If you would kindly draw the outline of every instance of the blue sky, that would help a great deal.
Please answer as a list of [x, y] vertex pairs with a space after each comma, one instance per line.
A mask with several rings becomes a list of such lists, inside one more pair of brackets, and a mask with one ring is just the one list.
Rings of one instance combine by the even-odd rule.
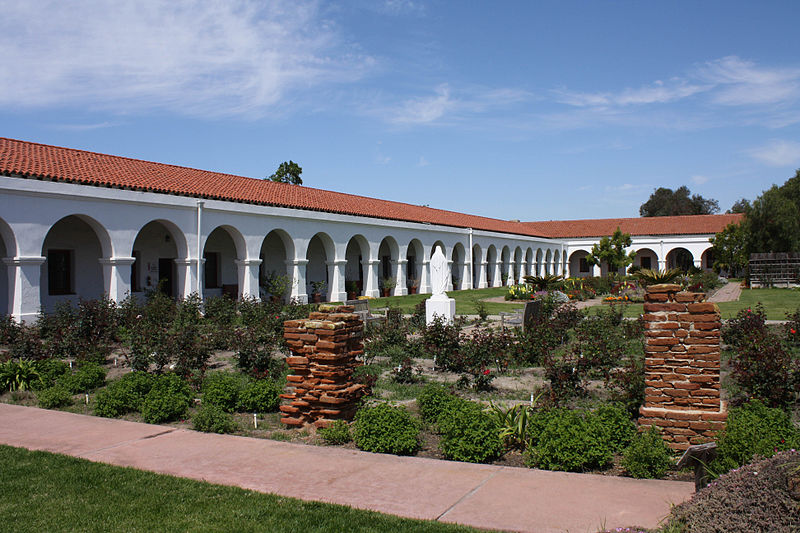
[[507, 2], [371, 0], [332, 2], [220, 0], [216, 1], [0, 1], [0, 136], [8, 137], [256, 177], [270, 175], [284, 159], [300, 163], [305, 185], [506, 219], [536, 220], [635, 216], [654, 188], [687, 186], [695, 193], [718, 200], [723, 211], [741, 197], [752, 199], [774, 183], [782, 184], [800, 165], [800, 56], [796, 42], [800, 5], [797, 1], [609, 2]]

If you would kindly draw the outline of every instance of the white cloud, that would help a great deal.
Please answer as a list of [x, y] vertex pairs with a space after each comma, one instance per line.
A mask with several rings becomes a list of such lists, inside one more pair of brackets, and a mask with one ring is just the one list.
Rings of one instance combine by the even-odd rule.
[[769, 104], [783, 102], [796, 99], [800, 94], [800, 69], [794, 68], [765, 68], [756, 66], [753, 62], [744, 60], [735, 56], [730, 56], [708, 62], [698, 69], [698, 77], [718, 86], [713, 98], [716, 103], [730, 105]]
[[455, 106], [456, 102], [450, 98], [450, 88], [445, 84], [436, 87], [434, 95], [425, 97], [416, 98], [405, 101], [395, 113], [390, 121], [401, 124], [418, 124], [434, 122], [442, 117], [447, 111]]
[[638, 88], [626, 88], [618, 92], [590, 93], [572, 92], [565, 90], [555, 90], [558, 102], [578, 107], [594, 107], [627, 106], [661, 103], [666, 103], [685, 98], [709, 89], [709, 85], [695, 85], [679, 79], [673, 79], [668, 83], [658, 80], [651, 85]]
[[137, 2], [108, 2], [100, 0], [65, 2], [58, 0], [25, 1], [0, 0], [0, 107], [70, 105], [126, 111], [165, 108], [195, 115], [261, 115], [305, 90], [322, 84], [355, 82], [372, 64], [372, 59], [349, 48], [315, 2], [239, 0], [194, 1], [144, 0]]
[[700, 175], [695, 175], [690, 178], [693, 183], [697, 185], [702, 185], [708, 182], [710, 178], [706, 176]]
[[750, 156], [770, 166], [779, 167], [792, 167], [800, 165], [800, 143], [796, 142], [777, 139], [773, 139], [766, 144], [762, 146], [748, 151]]
[[418, 166], [420, 167], [424, 167], [429, 165], [430, 164], [428, 160], [423, 156], [421, 156], [419, 157]]

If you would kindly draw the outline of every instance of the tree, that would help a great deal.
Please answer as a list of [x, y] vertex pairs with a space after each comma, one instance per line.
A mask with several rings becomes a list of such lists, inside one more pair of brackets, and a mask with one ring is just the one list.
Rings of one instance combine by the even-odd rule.
[[633, 263], [636, 253], [634, 250], [627, 254], [625, 249], [633, 243], [630, 234], [624, 233], [618, 227], [611, 237], [602, 237], [599, 242], [593, 246], [591, 253], [586, 256], [586, 262], [590, 265], [600, 265], [603, 261], [608, 265], [609, 273], [615, 273]]
[[274, 182], [286, 183], [296, 185], [302, 185], [302, 179], [300, 176], [302, 169], [299, 165], [290, 160], [290, 161], [281, 163], [276, 172], [267, 178], [268, 179]]
[[750, 201], [744, 198], [740, 198], [742, 199], [736, 201], [728, 211], [725, 212], [728, 214], [741, 214], [746, 213], [750, 206]]
[[717, 201], [712, 199], [706, 199], [699, 195], [690, 195], [690, 190], [684, 185], [673, 191], [672, 189], [660, 187], [653, 192], [647, 202], [640, 206], [640, 216], [645, 217], [687, 215], [696, 215], [713, 214], [719, 212], [719, 206]]
[[747, 266], [749, 257], [746, 251], [746, 235], [745, 228], [743, 223], [731, 223], [723, 230], [710, 239], [714, 261], [713, 266], [714, 270], [718, 273], [722, 270], [726, 270], [730, 276], [738, 276], [744, 269]]
[[748, 253], [771, 252], [800, 252], [800, 170], [797, 170], [795, 176], [791, 178], [781, 187], [774, 185], [754, 201], [746, 212], [744, 221], [745, 227]]

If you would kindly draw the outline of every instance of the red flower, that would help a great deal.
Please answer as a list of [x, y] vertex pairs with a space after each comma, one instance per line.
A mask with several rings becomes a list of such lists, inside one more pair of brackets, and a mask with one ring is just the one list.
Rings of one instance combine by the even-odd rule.
[[793, 334], [797, 333], [796, 332], [796, 330], [792, 328], [791, 330], [790, 328], [790, 333]]
[[483, 373], [483, 375], [488, 375], [490, 374], [490, 370], [489, 369], [485, 369]]

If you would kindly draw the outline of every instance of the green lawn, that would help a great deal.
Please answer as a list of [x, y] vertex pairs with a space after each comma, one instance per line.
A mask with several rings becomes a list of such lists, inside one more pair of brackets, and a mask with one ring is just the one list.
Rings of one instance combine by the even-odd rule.
[[302, 501], [240, 489], [96, 463], [61, 455], [0, 446], [0, 529], [19, 533], [75, 531], [92, 532], [180, 532], [212, 531], [260, 532], [401, 531], [448, 532], [477, 530], [437, 522], [412, 520], [335, 505]]
[[[504, 297], [508, 291], [505, 287], [447, 292], [448, 296], [456, 300], [456, 313], [460, 315], [476, 315], [475, 304], [478, 300], [494, 297]], [[415, 305], [431, 296], [427, 294], [416, 294], [416, 295], [371, 299], [370, 308], [400, 307], [404, 313], [409, 314], [413, 312]], [[486, 302], [487, 309], [489, 314], [495, 315], [502, 311], [510, 311], [523, 307], [522, 302], [506, 303]]]
[[[761, 301], [764, 305], [769, 320], [785, 320], [787, 312], [795, 312], [800, 306], [800, 291], [791, 289], [771, 288], [763, 289], [744, 289], [738, 302], [726, 302], [719, 304], [723, 319], [733, 318], [739, 310], [749, 307], [753, 307]], [[494, 297], [503, 297], [508, 289], [501, 287], [495, 288], [447, 292], [449, 296], [456, 299], [456, 313], [460, 315], [472, 315], [476, 314], [474, 306], [478, 300]], [[384, 308], [390, 306], [399, 306], [406, 315], [412, 313], [416, 304], [431, 296], [426, 294], [418, 294], [399, 297], [378, 298], [370, 300], [370, 308]], [[496, 315], [501, 311], [510, 311], [523, 306], [521, 302], [507, 303], [486, 302], [489, 314]], [[624, 304], [624, 317], [637, 317], [644, 312], [642, 304]], [[589, 308], [589, 314], [595, 314], [606, 305]]]
[[755, 307], [757, 303], [761, 302], [764, 306], [768, 319], [773, 320], [786, 320], [786, 314], [795, 312], [800, 306], [800, 291], [783, 288], [763, 288], [761, 289], [743, 289], [740, 299], [736, 302], [724, 302], [719, 304], [723, 319], [733, 318], [740, 309]]

